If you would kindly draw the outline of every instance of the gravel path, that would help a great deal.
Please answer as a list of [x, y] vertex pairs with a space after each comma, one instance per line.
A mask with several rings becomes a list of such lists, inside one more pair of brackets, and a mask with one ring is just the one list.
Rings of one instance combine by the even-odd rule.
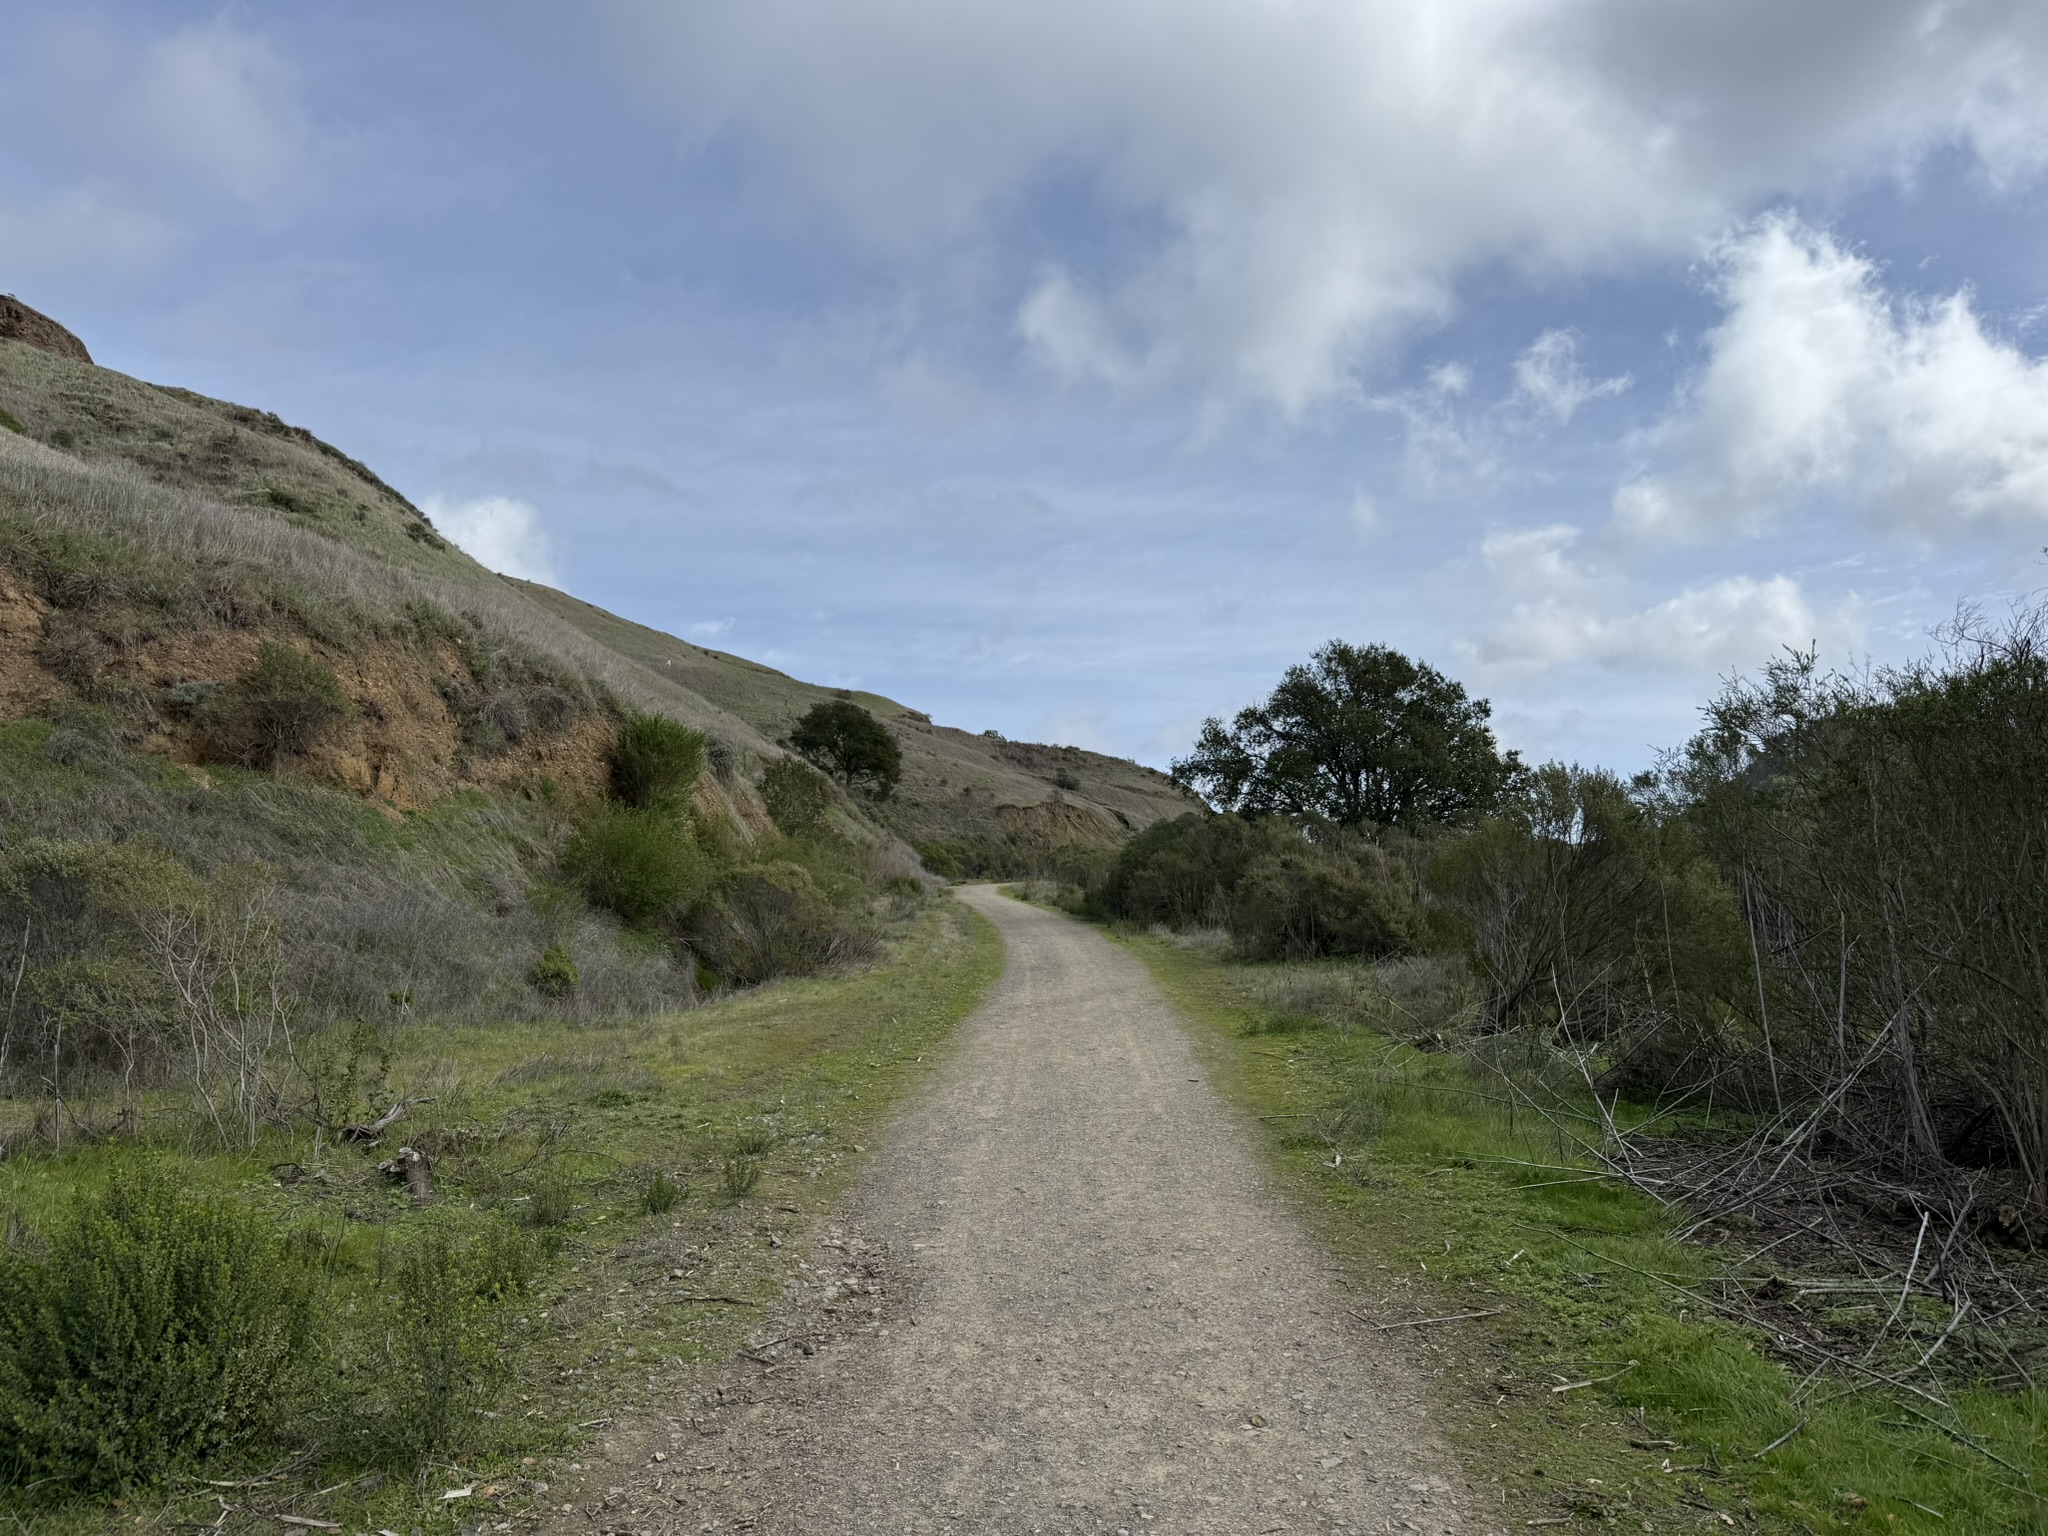
[[798, 1533], [1076, 1533], [1477, 1532], [1486, 1528], [1422, 1413], [1423, 1389], [1394, 1346], [1347, 1316], [1330, 1262], [1267, 1183], [1242, 1127], [1207, 1085], [1180, 1021], [1138, 961], [1086, 927], [978, 887], [959, 894], [1003, 932], [1008, 968], [920, 1099], [900, 1119], [842, 1220], [812, 1250], [774, 1347], [698, 1383], [665, 1421], [617, 1440], [585, 1507], [558, 1518], [561, 1530]]

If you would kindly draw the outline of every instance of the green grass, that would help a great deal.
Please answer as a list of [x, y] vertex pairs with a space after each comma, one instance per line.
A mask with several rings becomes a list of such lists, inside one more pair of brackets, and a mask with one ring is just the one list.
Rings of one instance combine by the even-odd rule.
[[[2048, 1528], [2018, 1469], [2048, 1488], [2048, 1398], [1964, 1389], [1951, 1393], [1963, 1433], [2006, 1466], [1916, 1417], [1929, 1404], [1867, 1392], [1827, 1399], [1841, 1383], [1823, 1383], [1802, 1429], [1760, 1459], [1758, 1454], [1801, 1421], [1790, 1400], [1800, 1381], [1755, 1330], [1707, 1317], [1676, 1288], [1716, 1271], [1714, 1256], [1669, 1239], [1670, 1216], [1648, 1197], [1604, 1181], [1574, 1182], [1572, 1151], [1541, 1118], [1511, 1114], [1459, 1056], [1417, 1051], [1364, 1029], [1342, 1031], [1283, 1015], [1259, 997], [1258, 970], [1155, 936], [1121, 936], [1192, 1021], [1216, 1083], [1258, 1123], [1279, 1180], [1338, 1256], [1376, 1321], [1503, 1309], [1495, 1316], [1389, 1333], [1435, 1382], [1451, 1435], [1474, 1479], [1495, 1486], [1511, 1526], [1545, 1518], [1657, 1531], [1713, 1527], [1822, 1532], [2033, 1532]], [[1614, 1374], [1614, 1381], [1559, 1394], [1552, 1387]], [[1566, 1166], [1558, 1171], [1517, 1167], [1498, 1158]]]
[[[533, 1505], [602, 1419], [625, 1419], [673, 1385], [681, 1366], [729, 1354], [765, 1314], [759, 1309], [685, 1300], [709, 1294], [774, 1301], [796, 1248], [776, 1246], [833, 1203], [896, 1100], [937, 1060], [949, 1033], [1001, 970], [1001, 943], [986, 921], [945, 899], [925, 909], [879, 965], [855, 976], [776, 984], [689, 1012], [610, 1026], [545, 1023], [407, 1028], [387, 1036], [391, 1091], [421, 1101], [375, 1149], [333, 1145], [310, 1134], [276, 1138], [245, 1156], [167, 1155], [187, 1187], [233, 1195], [271, 1216], [321, 1256], [329, 1314], [375, 1320], [390, 1303], [397, 1256], [437, 1230], [458, 1241], [523, 1228], [542, 1256], [539, 1279], [505, 1324], [513, 1378], [469, 1449], [412, 1477], [363, 1470], [342, 1454], [288, 1468], [283, 1479], [232, 1493], [237, 1522], [282, 1513], [341, 1522], [347, 1530], [446, 1531], [505, 1519]], [[48, 1228], [76, 1190], [97, 1186], [134, 1151], [105, 1142], [56, 1157], [0, 1163], [0, 1205], [31, 1233]], [[129, 1501], [120, 1528], [161, 1531], [214, 1519], [215, 1494], [190, 1482]], [[405, 1143], [432, 1156], [437, 1199], [418, 1209], [374, 1165]], [[37, 1511], [38, 1528], [64, 1532], [105, 1528], [108, 1505]], [[758, 1171], [748, 1189], [729, 1199], [720, 1186], [736, 1148]], [[266, 1469], [222, 1466], [205, 1475], [230, 1482]], [[442, 1501], [451, 1487], [474, 1487], [474, 1497]], [[658, 1179], [680, 1198], [649, 1199]]]

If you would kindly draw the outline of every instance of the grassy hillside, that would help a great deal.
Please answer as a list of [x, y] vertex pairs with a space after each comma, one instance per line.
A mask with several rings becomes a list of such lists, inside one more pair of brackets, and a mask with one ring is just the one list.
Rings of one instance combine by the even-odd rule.
[[[419, 638], [410, 617], [423, 607], [483, 632], [484, 645], [527, 654], [558, 683], [597, 687], [624, 703], [669, 715], [724, 739], [751, 770], [769, 757], [803, 711], [823, 699], [848, 696], [632, 623], [555, 590], [494, 575], [442, 538], [420, 511], [358, 461], [272, 414], [141, 381], [14, 340], [0, 346], [0, 492], [14, 516], [0, 515], [0, 563], [29, 594], [0, 583], [0, 646], [15, 637], [11, 678], [0, 679], [0, 718], [73, 688], [42, 644], [52, 610], [70, 614], [57, 627], [80, 632], [85, 671], [144, 686], [169, 663], [149, 648], [162, 628], [252, 629], [278, 618], [353, 657], [375, 641]], [[1129, 832], [1187, 807], [1164, 775], [1118, 758], [949, 730], [897, 701], [864, 693], [856, 700], [894, 728], [904, 750], [904, 780], [890, 803], [853, 809], [916, 844], [1031, 849], [1113, 845]], [[455, 739], [436, 739], [414, 752], [412, 803], [478, 771]], [[330, 775], [377, 794], [385, 787], [355, 764], [326, 764]], [[206, 680], [186, 645], [183, 681]]]
[[673, 680], [773, 740], [783, 739], [806, 709], [831, 698], [850, 699], [891, 725], [904, 751], [903, 780], [895, 796], [872, 812], [907, 839], [922, 846], [951, 839], [1019, 839], [1045, 848], [1069, 842], [1111, 844], [1157, 820], [1186, 812], [1190, 803], [1164, 774], [1130, 761], [1068, 747], [1020, 743], [935, 725], [927, 715], [880, 695], [831, 689], [799, 681], [760, 663], [697, 646], [618, 617], [553, 589], [531, 583], [515, 583], [524, 593], [607, 648]]

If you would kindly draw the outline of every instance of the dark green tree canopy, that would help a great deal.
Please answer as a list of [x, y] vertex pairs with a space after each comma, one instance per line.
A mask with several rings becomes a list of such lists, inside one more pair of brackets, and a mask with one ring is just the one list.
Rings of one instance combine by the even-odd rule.
[[1487, 813], [1520, 765], [1515, 753], [1500, 753], [1489, 726], [1490, 706], [1438, 671], [1383, 645], [1357, 647], [1335, 639], [1318, 650], [1309, 663], [1292, 666], [1267, 701], [1242, 709], [1228, 726], [1215, 717], [1206, 721], [1192, 753], [1172, 765], [1173, 777], [1223, 811], [1321, 817], [1342, 826], [1460, 824]]
[[791, 734], [788, 745], [811, 762], [842, 780], [851, 789], [864, 787], [879, 798], [886, 798], [901, 776], [901, 750], [893, 735], [868, 712], [850, 701], [836, 700], [819, 703], [804, 715]]

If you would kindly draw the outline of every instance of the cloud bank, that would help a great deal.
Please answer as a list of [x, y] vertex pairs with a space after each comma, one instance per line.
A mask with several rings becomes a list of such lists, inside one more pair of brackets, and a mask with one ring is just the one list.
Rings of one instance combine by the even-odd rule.
[[1789, 7], [1764, 0], [1647, 8], [1627, 0], [1292, 0], [994, 0], [965, 8], [926, 0], [706, 0], [692, 5], [616, 0], [603, 12], [617, 65], [680, 123], [689, 147], [725, 149], [776, 185], [831, 211], [854, 240], [905, 272], [957, 265], [963, 245], [1024, 255], [1011, 314], [1020, 341], [1056, 374], [1124, 387], [1180, 383], [1297, 412], [1344, 388], [1383, 345], [1450, 313], [1460, 278], [1495, 264], [1538, 280], [1686, 253], [1764, 201], [1847, 177], [1909, 169], [1931, 150], [1957, 149], [1993, 180], [2031, 176], [2048, 156], [2048, 10], [2027, 0], [1851, 0]]

